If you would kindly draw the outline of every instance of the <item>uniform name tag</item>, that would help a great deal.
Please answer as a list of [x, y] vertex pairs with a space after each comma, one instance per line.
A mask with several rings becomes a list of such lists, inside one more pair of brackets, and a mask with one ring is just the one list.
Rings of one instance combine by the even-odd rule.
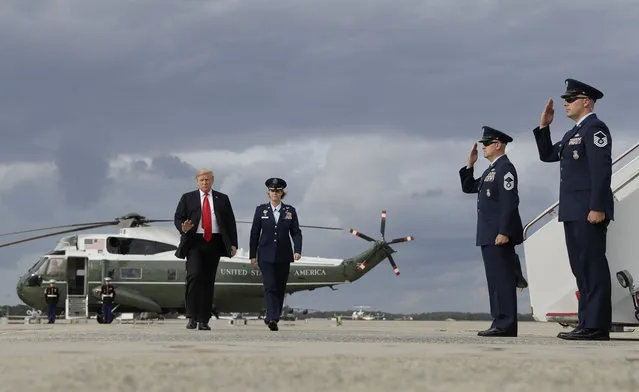
[[580, 137], [575, 137], [570, 139], [568, 144], [571, 145], [576, 145], [581, 144], [582, 140], [582, 138]]

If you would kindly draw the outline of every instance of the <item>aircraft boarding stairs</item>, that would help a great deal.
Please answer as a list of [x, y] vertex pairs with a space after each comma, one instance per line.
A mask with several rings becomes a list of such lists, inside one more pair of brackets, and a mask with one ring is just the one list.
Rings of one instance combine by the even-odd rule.
[[[577, 288], [575, 279], [571, 271], [565, 243], [563, 224], [557, 220], [558, 201], [525, 226], [524, 233], [525, 240], [523, 245], [532, 313], [535, 320], [555, 322], [568, 325], [577, 324]], [[623, 287], [617, 273], [624, 270], [639, 280], [639, 236], [637, 236], [639, 220], [639, 142], [613, 161], [613, 172], [611, 184], [614, 196], [615, 220], [608, 226], [607, 245], [607, 256], [611, 272], [613, 319], [613, 330], [618, 330], [624, 326], [639, 326], [639, 315], [634, 286]], [[542, 221], [546, 221], [538, 230], [531, 234], [531, 227]], [[629, 161], [618, 169], [622, 160]]]
[[68, 295], [65, 302], [65, 319], [88, 319], [88, 295]]

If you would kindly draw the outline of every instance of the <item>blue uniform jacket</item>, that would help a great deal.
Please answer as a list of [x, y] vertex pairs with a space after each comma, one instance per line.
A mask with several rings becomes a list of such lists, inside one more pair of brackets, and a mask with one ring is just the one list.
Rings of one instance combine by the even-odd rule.
[[568, 131], [559, 142], [552, 144], [549, 127], [540, 128], [536, 127], [533, 131], [537, 145], [540, 159], [544, 162], [555, 162], [560, 161], [560, 187], [558, 221], [574, 221], [587, 220], [588, 213], [592, 210], [605, 212], [606, 218], [614, 219], [613, 195], [611, 189], [612, 163], [611, 153], [612, 141], [610, 133], [606, 125], [593, 114], [586, 117], [581, 124]]
[[[270, 203], [260, 205], [256, 208], [250, 234], [250, 258], [258, 258], [258, 261], [275, 263], [294, 262], [293, 256], [295, 252], [301, 254], [302, 248], [302, 235], [295, 208], [282, 202], [278, 222], [275, 221], [274, 215]], [[294, 249], [291, 245], [290, 237], [293, 241]]]
[[500, 234], [508, 236], [510, 244], [517, 245], [523, 243], [523, 227], [519, 212], [518, 177], [514, 166], [504, 154], [490, 166], [484, 172], [480, 178], [474, 179], [474, 168], [469, 169], [464, 166], [459, 171], [463, 193], [478, 193], [476, 246], [494, 245], [496, 237]]

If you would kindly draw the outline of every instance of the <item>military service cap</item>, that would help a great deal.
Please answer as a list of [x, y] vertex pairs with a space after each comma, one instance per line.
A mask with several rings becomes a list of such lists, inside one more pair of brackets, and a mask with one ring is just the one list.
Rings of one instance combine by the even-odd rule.
[[49, 282], [51, 284], [56, 282], [55, 279], [50, 279]]
[[597, 89], [591, 86], [577, 80], [573, 79], [566, 79], [565, 81], [566, 89], [565, 93], [560, 97], [563, 99], [570, 97], [573, 97], [577, 95], [582, 94], [594, 100], [602, 99], [603, 93]]
[[111, 281], [111, 278], [109, 277], [105, 277], [104, 279], [106, 282]]
[[488, 126], [483, 126], [483, 135], [479, 142], [481, 143], [488, 142], [496, 140], [505, 143], [513, 142], [513, 138], [503, 132]]
[[270, 178], [266, 180], [265, 185], [270, 189], [282, 189], [286, 188], [287, 184], [283, 179], [279, 178]]

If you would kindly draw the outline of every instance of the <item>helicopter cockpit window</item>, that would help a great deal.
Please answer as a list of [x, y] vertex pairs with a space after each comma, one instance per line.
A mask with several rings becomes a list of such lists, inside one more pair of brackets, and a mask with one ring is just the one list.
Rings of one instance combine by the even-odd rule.
[[175, 251], [177, 247], [171, 244], [161, 242], [142, 239], [115, 237], [109, 237], [107, 241], [107, 251], [114, 254], [149, 255], [171, 251]]
[[42, 257], [27, 271], [32, 274], [38, 273], [42, 273], [44, 272], [43, 265], [48, 259], [46, 257]]
[[61, 277], [65, 276], [66, 270], [66, 258], [62, 258], [50, 257], [46, 273], [47, 276], [56, 277]]

